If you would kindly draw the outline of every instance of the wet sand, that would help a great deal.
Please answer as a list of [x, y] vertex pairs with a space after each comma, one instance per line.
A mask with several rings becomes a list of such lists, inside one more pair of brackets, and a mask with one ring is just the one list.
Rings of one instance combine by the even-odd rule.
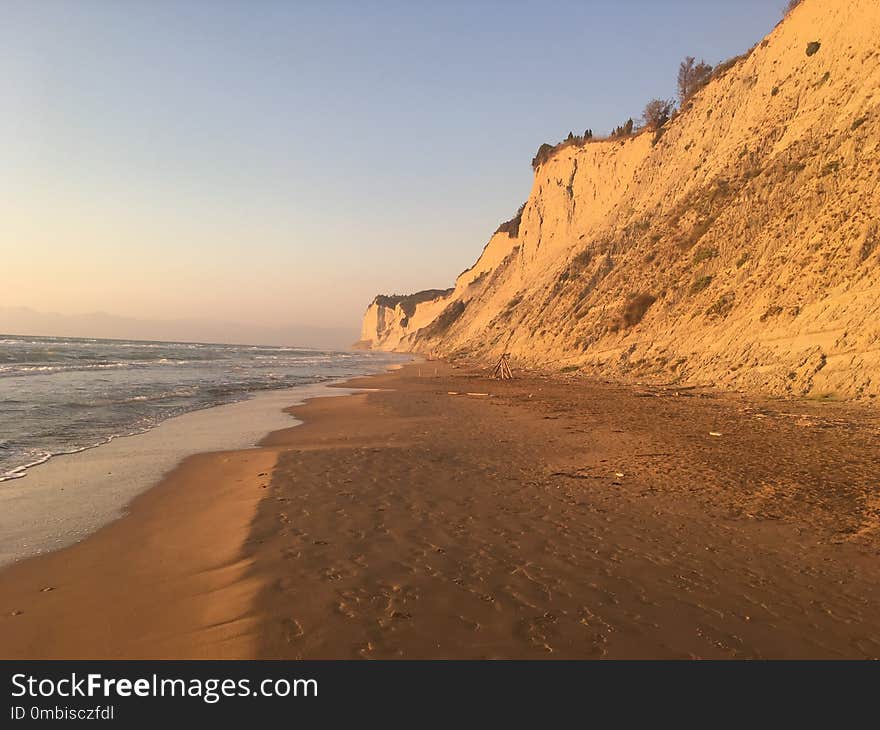
[[257, 582], [247, 576], [251, 565], [241, 551], [260, 498], [276, 459], [273, 451], [249, 450], [190, 457], [158, 486], [135, 499], [128, 514], [72, 547], [17, 563], [0, 572], [0, 645], [4, 659], [240, 658], [254, 653], [254, 627], [249, 612]]
[[[0, 567], [22, 559], [72, 545], [121, 516], [134, 498], [152, 487], [186, 457], [212, 450], [235, 450], [254, 446], [270, 431], [294, 426], [297, 422], [284, 412], [285, 407], [328, 392], [324, 384], [309, 384], [288, 389], [262, 392], [247, 400], [194, 411], [167, 420], [146, 432], [128, 437], [119, 437], [99, 447], [57, 457], [28, 471], [25, 478], [0, 483]], [[332, 393], [344, 394], [345, 390], [335, 389]]]
[[271, 434], [259, 449], [193, 456], [133, 504], [130, 513], [74, 547], [19, 563], [0, 572], [0, 641], [4, 657], [65, 657], [372, 658], [879, 657], [880, 641], [880, 416], [872, 409], [837, 403], [769, 402], [691, 390], [633, 387], [534, 374], [501, 383], [442, 363], [422, 363], [391, 374], [351, 381], [378, 391], [313, 401], [291, 410], [303, 425]]

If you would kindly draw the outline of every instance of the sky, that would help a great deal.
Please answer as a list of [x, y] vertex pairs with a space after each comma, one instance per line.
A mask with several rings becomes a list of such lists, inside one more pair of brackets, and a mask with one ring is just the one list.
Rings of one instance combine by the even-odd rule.
[[541, 142], [559, 142], [570, 130], [604, 132], [640, 113], [647, 99], [674, 97], [677, 66], [686, 54], [714, 63], [744, 51], [763, 37], [780, 18], [784, 0], [579, 2], [418, 2], [300, 2], [196, 0], [0, 0], [0, 305], [75, 315], [99, 310], [126, 317], [156, 319], [209, 319], [272, 327], [300, 324], [356, 328], [373, 295], [447, 286], [474, 261], [498, 223], [511, 217], [532, 188], [530, 161]]

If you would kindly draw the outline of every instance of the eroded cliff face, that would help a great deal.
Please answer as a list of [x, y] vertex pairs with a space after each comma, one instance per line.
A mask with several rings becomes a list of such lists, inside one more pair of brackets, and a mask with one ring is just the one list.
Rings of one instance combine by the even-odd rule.
[[408, 351], [409, 335], [427, 325], [440, 313], [447, 303], [447, 299], [453, 289], [445, 290], [428, 290], [409, 295], [378, 295], [369, 306], [364, 316], [360, 340], [353, 345], [357, 349], [370, 349], [390, 351], [399, 350]]
[[373, 303], [367, 313], [362, 339], [377, 348], [489, 359], [507, 351], [521, 364], [556, 369], [579, 367], [585, 372], [757, 390], [767, 393], [870, 398], [880, 394], [880, 49], [880, 4], [874, 0], [804, 0], [762, 43], [702, 89], [666, 127], [658, 141], [652, 133], [564, 148], [539, 167], [517, 231], [494, 234], [474, 266], [459, 277], [452, 291], [419, 297], [404, 310]]

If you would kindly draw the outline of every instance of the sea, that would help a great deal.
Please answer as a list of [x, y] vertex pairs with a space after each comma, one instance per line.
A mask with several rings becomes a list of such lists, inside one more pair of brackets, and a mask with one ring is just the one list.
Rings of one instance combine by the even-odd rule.
[[405, 358], [384, 353], [328, 351], [294, 347], [0, 335], [0, 482], [20, 478], [30, 469], [58, 455], [73, 453], [100, 446], [116, 438], [146, 432], [166, 420], [185, 413], [250, 398], [259, 392], [331, 381], [382, 371]]

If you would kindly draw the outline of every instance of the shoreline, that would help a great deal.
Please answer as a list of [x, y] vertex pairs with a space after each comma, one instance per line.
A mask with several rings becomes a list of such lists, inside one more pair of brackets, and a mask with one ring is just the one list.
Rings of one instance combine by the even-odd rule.
[[0, 569], [0, 639], [8, 658], [319, 658], [880, 657], [880, 502], [875, 485], [880, 452], [875, 436], [879, 423], [854, 406], [771, 403], [718, 396], [670, 397], [659, 391], [529, 376], [502, 382], [434, 362], [424, 378], [417, 365], [347, 381], [343, 387], [371, 389], [342, 398], [319, 397], [286, 409], [302, 424], [270, 433], [255, 449], [193, 455], [132, 503], [129, 513], [72, 547]]
[[[312, 384], [261, 394], [256, 398], [184, 414], [138, 436], [147, 436], [166, 424], [190, 426], [187, 417], [207, 414], [224, 420], [241, 415], [230, 412], [258, 400], [275, 413], [276, 426], [271, 430], [254, 425], [240, 436], [249, 440], [255, 428], [260, 435], [250, 447], [189, 453], [126, 501], [117, 514], [70, 544], [0, 565], [0, 645], [4, 645], [4, 659], [86, 659], [239, 658], [253, 653], [247, 628], [247, 600], [257, 592], [247, 574], [250, 562], [241, 556], [258, 504], [269, 484], [280, 449], [263, 443], [275, 434], [294, 430], [303, 423], [291, 412], [312, 400], [350, 397], [366, 389], [347, 387], [351, 380], [373, 377], [369, 374], [347, 379]], [[170, 616], [156, 608], [171, 604], [176, 608]], [[144, 441], [133, 440], [134, 447], [143, 450]], [[139, 627], [132, 633], [132, 621]]]
[[170, 418], [143, 432], [118, 437], [93, 447], [55, 456], [29, 469], [24, 477], [0, 483], [0, 567], [75, 544], [105, 525], [124, 516], [129, 504], [142, 493], [154, 487], [187, 457], [204, 452], [246, 448], [257, 445], [267, 433], [297, 424], [285, 410], [293, 402], [300, 402], [325, 393], [328, 387], [344, 382], [340, 379], [259, 392], [249, 398], [199, 409]]

